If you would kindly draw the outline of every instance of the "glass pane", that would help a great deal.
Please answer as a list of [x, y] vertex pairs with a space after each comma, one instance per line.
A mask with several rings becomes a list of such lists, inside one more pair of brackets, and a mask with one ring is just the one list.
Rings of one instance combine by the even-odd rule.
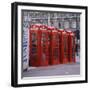
[[32, 56], [32, 60], [38, 60], [38, 55], [37, 54], [33, 54]]
[[64, 53], [65, 57], [68, 57], [68, 52], [67, 54], [68, 50], [68, 45], [67, 47], [68, 44], [67, 39], [68, 39], [65, 35], [64, 38]]
[[44, 53], [42, 53], [42, 60], [45, 61], [46, 59], [46, 54]]
[[59, 35], [57, 34], [53, 36], [53, 40], [55, 45], [58, 46], [59, 44]]
[[54, 51], [53, 55], [54, 53], [53, 57], [54, 55], [54, 59], [57, 60], [59, 56], [58, 48], [54, 48], [53, 52]]
[[45, 47], [46, 41], [46, 33], [42, 33], [42, 39], [41, 43], [43, 47]]
[[32, 54], [38, 53], [37, 52], [37, 48], [33, 48], [32, 46]]
[[32, 33], [32, 47], [36, 47], [37, 45], [36, 33]]

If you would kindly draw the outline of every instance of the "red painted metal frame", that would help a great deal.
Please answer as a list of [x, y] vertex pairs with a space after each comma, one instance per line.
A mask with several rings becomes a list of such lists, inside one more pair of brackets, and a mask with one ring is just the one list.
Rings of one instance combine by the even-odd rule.
[[68, 55], [68, 35], [66, 31], [62, 30], [58, 30], [60, 37], [60, 62], [63, 64], [68, 63], [68, 58], [69, 60]]
[[71, 63], [75, 63], [76, 62], [75, 55], [75, 46], [76, 48], [75, 41], [75, 35], [72, 31], [68, 30], [69, 31], [66, 31], [68, 35], [68, 55], [69, 59], [68, 62]]
[[[50, 57], [49, 52], [49, 40], [48, 42], [49, 38], [49, 34], [47, 28], [47, 26], [43, 25], [32, 25], [30, 28], [30, 56], [29, 54], [30, 58], [30, 65], [33, 66], [47, 66], [49, 63], [49, 55]], [[36, 38], [36, 47], [33, 47], [33, 43], [32, 39], [34, 38], [33, 35], [34, 33], [36, 36], [35, 40]], [[31, 52], [35, 51], [33, 49], [37, 50], [36, 51], [36, 54]]]
[[39, 47], [40, 53], [40, 60], [41, 66], [47, 66], [49, 63], [49, 55], [50, 57], [49, 52], [49, 43], [50, 45], [49, 40], [49, 36], [47, 28], [47, 26], [43, 25], [41, 25], [40, 30], [40, 36], [41, 40], [39, 46], [40, 44], [40, 49]]
[[[41, 40], [40, 35], [40, 29], [39, 31], [40, 27], [39, 25], [31, 25], [29, 32], [30, 32], [30, 36], [29, 34], [30, 40], [30, 56], [29, 54], [30, 58], [30, 63], [28, 63], [32, 66], [40, 66], [40, 40], [41, 42], [40, 38]], [[34, 51], [34, 52], [33, 53], [33, 51]]]
[[50, 47], [51, 45], [50, 50], [51, 56], [50, 54], [51, 58], [50, 63], [52, 65], [59, 64], [60, 63], [59, 58], [59, 54], [60, 56], [59, 51], [59, 37], [58, 30], [57, 29], [53, 27], [49, 27], [48, 30], [50, 31], [51, 29], [51, 32], [49, 32], [50, 34]]
[[76, 62], [75, 55], [75, 34], [72, 32], [70, 32], [69, 35], [69, 61], [70, 63], [74, 62], [75, 63]]

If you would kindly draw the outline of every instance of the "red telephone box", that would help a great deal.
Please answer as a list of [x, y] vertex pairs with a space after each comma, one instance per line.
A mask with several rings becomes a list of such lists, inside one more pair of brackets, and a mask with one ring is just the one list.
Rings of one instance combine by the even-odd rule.
[[75, 57], [75, 37], [74, 33], [70, 31], [58, 30], [54, 27], [48, 27], [44, 25], [31, 25], [30, 27], [29, 34], [30, 32], [29, 39], [30, 43], [29, 47], [30, 45], [29, 53], [30, 51], [29, 55], [30, 53], [29, 57], [30, 55], [29, 65], [32, 66], [44, 66], [58, 64], [62, 63], [63, 64], [70, 62], [70, 63], [72, 62], [76, 62]]
[[47, 66], [49, 61], [49, 36], [47, 28], [47, 26], [43, 25], [32, 25], [30, 28], [30, 56], [29, 54], [30, 58], [30, 65], [33, 66]]
[[40, 32], [39, 28], [40, 30], [40, 25], [31, 25], [30, 28], [29, 32], [30, 30], [30, 36], [29, 34], [30, 40], [29, 38], [30, 42], [30, 48], [29, 51], [30, 49], [30, 53], [29, 57], [30, 55], [29, 65], [34, 66], [40, 66]]
[[53, 27], [49, 27], [48, 30], [50, 31], [51, 29], [51, 32], [49, 32], [51, 36], [50, 37], [50, 51], [51, 55], [49, 56], [51, 56], [50, 63], [51, 65], [58, 64], [59, 64], [59, 37], [58, 30], [57, 29]]
[[60, 41], [60, 47], [59, 45], [60, 49], [60, 62], [63, 64], [68, 63], [68, 35], [66, 31], [62, 30], [57, 30], [59, 31]]
[[52, 34], [52, 30], [54, 30], [54, 27], [49, 26], [47, 27], [48, 29], [49, 41], [49, 65], [52, 65], [52, 59], [51, 46], [52, 46], [51, 41]]
[[75, 34], [73, 32], [69, 32], [69, 61], [70, 63], [74, 62], [75, 63], [76, 62], [75, 57]]
[[47, 66], [49, 62], [49, 43], [50, 45], [49, 40], [49, 36], [47, 28], [47, 26], [43, 25], [41, 26], [40, 27], [40, 36], [41, 40], [39, 45], [40, 45], [41, 48], [39, 49], [40, 51], [40, 60], [41, 66]]

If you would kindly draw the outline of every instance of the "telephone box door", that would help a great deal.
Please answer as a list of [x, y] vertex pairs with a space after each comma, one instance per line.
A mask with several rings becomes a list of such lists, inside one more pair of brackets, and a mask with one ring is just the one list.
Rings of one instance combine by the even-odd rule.
[[64, 63], [68, 63], [68, 58], [69, 60], [68, 55], [68, 34], [64, 31], [63, 30], [61, 37], [61, 54], [62, 56], [61, 57], [63, 65]]
[[70, 63], [74, 62], [75, 63], [76, 62], [75, 57], [75, 35], [72, 33], [70, 33], [69, 40], [70, 40], [69, 47], [69, 53], [70, 57], [69, 55], [69, 61]]
[[39, 26], [33, 25], [30, 27], [30, 33], [29, 37], [30, 35], [29, 41], [30, 39], [30, 56], [29, 54], [30, 58], [29, 62], [30, 60], [29, 65], [32, 66], [40, 66], [40, 54], [39, 56], [40, 50], [39, 52], [40, 45], [39, 47], [40, 39], [39, 30]]
[[40, 42], [41, 49], [40, 47], [41, 54], [41, 58], [40, 56], [41, 60], [40, 58], [41, 62], [40, 60], [42, 66], [47, 66], [49, 62], [49, 36], [48, 31], [46, 26], [42, 25], [40, 29], [41, 35], [40, 34], [41, 40], [41, 44]]
[[51, 39], [51, 63], [52, 65], [57, 64], [61, 63], [59, 61], [59, 35], [57, 30], [52, 30]]

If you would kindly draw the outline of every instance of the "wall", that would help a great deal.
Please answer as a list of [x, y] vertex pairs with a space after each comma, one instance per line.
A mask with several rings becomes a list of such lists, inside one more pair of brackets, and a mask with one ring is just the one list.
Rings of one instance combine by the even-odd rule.
[[[0, 39], [1, 43], [0, 44], [0, 89], [3, 90], [1, 89], [5, 90], [10, 89], [8, 90], [13, 90], [16, 88], [12, 88], [10, 85], [10, 80], [11, 68], [10, 70], [11, 66], [11, 2], [15, 1], [13, 0], [1, 0], [0, 5]], [[43, 90], [42, 89], [46, 90], [47, 89], [58, 90], [63, 89], [61, 90], [66, 90], [66, 89], [70, 90], [74, 89], [74, 90], [78, 89], [79, 90], [79, 89], [84, 90], [84, 89], [89, 90], [90, 86], [89, 84], [90, 84], [90, 83], [87, 84], [77, 84], [63, 85], [47, 86], [40, 87], [38, 86], [39, 87], [22, 88], [18, 88], [18, 89], [37, 90], [35, 89], [39, 90]], [[89, 3], [90, 5], [90, 0], [30, 0], [30, 2], [45, 3], [60, 4], [78, 5], [85, 5], [89, 6], [90, 9]], [[29, 0], [21, 0], [24, 1], [28, 1], [29, 3]], [[90, 72], [89, 70], [89, 74], [90, 76]], [[87, 46], [90, 46], [90, 42], [89, 45]], [[90, 31], [88, 32], [89, 34], [90, 32]], [[90, 37], [89, 35], [88, 39]], [[90, 62], [90, 61], [88, 62], [89, 64]], [[15, 0], [17, 1], [19, 0]], [[90, 16], [89, 14], [88, 16]], [[88, 19], [90, 19], [89, 17]], [[90, 49], [89, 47], [88, 49]], [[90, 12], [89, 13], [90, 15]], [[90, 66], [89, 67], [90, 69]]]

